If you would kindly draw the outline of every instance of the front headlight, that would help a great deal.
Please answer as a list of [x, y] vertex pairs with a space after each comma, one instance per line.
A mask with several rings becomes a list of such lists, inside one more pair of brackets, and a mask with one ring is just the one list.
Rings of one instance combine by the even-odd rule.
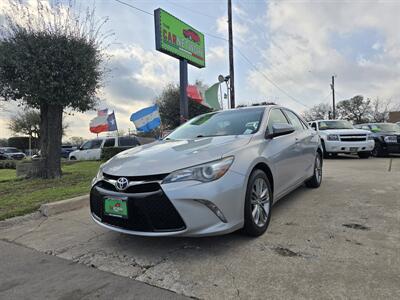
[[204, 164], [195, 166], [188, 168], [175, 171], [170, 174], [163, 180], [163, 184], [183, 181], [187, 181], [191, 180], [203, 182], [208, 182], [216, 180], [222, 177], [228, 170], [234, 160], [233, 156], [214, 161]]
[[369, 134], [367, 136], [367, 140], [374, 140], [374, 136]]
[[327, 136], [327, 140], [332, 141], [339, 141], [339, 136], [335, 134], [331, 134]]
[[384, 136], [384, 141], [388, 143], [397, 143], [397, 136], [386, 136], [385, 138]]
[[96, 175], [93, 179], [92, 181], [92, 185], [93, 185], [97, 182], [103, 179], [104, 178], [103, 175], [103, 165], [104, 164], [100, 165], [99, 169]]

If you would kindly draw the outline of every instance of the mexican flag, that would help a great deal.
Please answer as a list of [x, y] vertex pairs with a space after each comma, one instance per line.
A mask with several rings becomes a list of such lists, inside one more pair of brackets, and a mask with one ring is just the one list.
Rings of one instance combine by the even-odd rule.
[[215, 84], [211, 86], [211, 87], [204, 91], [200, 91], [199, 88], [195, 85], [188, 85], [187, 89], [187, 93], [188, 97], [197, 102], [214, 110], [219, 110], [221, 109], [220, 104], [218, 100], [218, 91], [220, 83], [215, 83]]

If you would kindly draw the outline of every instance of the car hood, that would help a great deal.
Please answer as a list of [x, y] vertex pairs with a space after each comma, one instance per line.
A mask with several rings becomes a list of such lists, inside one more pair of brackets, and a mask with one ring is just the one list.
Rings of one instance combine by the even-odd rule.
[[103, 172], [110, 175], [119, 176], [142, 176], [169, 173], [176, 170], [204, 163], [221, 158], [224, 154], [239, 148], [249, 143], [251, 139], [251, 135], [247, 136], [230, 136], [208, 137], [192, 140], [164, 140], [155, 142], [130, 149], [122, 152], [110, 159], [103, 167]]
[[321, 133], [326, 134], [335, 134], [339, 135], [344, 134], [370, 134], [371, 132], [366, 130], [360, 129], [331, 129], [327, 130], [323, 130], [319, 132]]

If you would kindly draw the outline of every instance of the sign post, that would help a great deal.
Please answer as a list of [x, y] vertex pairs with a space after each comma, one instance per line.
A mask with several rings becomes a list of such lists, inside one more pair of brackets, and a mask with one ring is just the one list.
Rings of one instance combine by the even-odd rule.
[[205, 47], [204, 34], [203, 34], [184, 22], [165, 11], [160, 8], [154, 11], [155, 27], [155, 34], [156, 50], [174, 57], [180, 60], [180, 117], [181, 123], [185, 122], [188, 118], [188, 99], [187, 95], [188, 75], [188, 64], [201, 68], [205, 67]]

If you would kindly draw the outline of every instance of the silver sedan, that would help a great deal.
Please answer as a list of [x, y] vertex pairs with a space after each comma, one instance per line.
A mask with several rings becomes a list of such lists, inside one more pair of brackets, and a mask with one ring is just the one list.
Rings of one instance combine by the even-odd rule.
[[302, 118], [289, 109], [274, 105], [268, 105], [213, 112], [196, 117], [178, 128], [162, 140], [125, 151], [120, 153], [101, 166], [97, 175], [93, 180], [90, 198], [91, 214], [95, 222], [104, 227], [123, 233], [146, 236], [203, 236], [225, 234], [241, 229], [248, 235], [257, 236], [265, 232], [270, 221], [273, 204], [281, 198], [304, 183], [307, 187], [316, 188], [320, 186], [322, 179], [322, 150], [319, 137]]

